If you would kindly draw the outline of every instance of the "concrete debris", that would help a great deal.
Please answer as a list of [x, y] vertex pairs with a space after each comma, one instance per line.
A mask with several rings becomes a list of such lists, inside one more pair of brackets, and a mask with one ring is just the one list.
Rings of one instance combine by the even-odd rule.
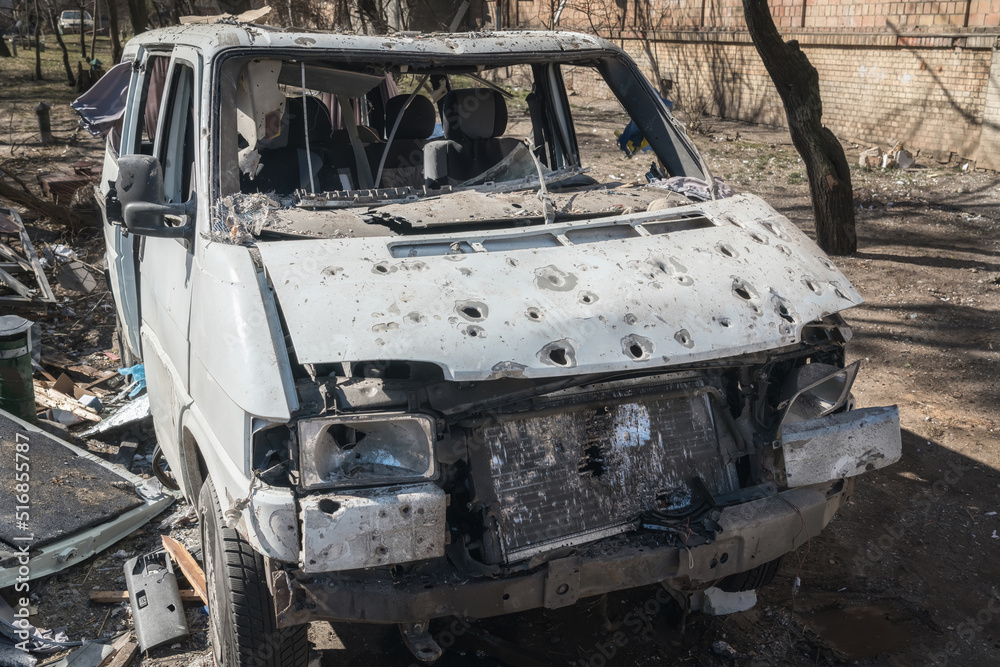
[[707, 615], [721, 616], [746, 611], [755, 606], [757, 601], [756, 591], [727, 592], [715, 587], [711, 587], [704, 592], [704, 601], [701, 611]]
[[859, 166], [864, 169], [872, 169], [880, 166], [882, 154], [881, 148], [873, 147], [865, 151], [862, 151], [859, 156]]
[[904, 149], [899, 149], [895, 155], [895, 160], [899, 169], [908, 169], [914, 166], [916, 163], [911, 153]]
[[719, 640], [714, 642], [711, 646], [711, 650], [716, 654], [726, 658], [735, 659], [739, 657], [738, 653], [731, 645], [724, 641]]
[[871, 148], [860, 153], [858, 163], [861, 168], [868, 170], [877, 168], [886, 169], [909, 169], [917, 165], [914, 156], [904, 148], [902, 142], [898, 142], [888, 151], [884, 152], [877, 146]]

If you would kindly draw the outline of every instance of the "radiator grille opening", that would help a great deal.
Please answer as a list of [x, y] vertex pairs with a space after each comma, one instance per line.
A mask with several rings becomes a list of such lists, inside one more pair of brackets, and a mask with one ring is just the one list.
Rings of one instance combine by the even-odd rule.
[[690, 497], [693, 481], [699, 477], [714, 494], [728, 493], [739, 488], [731, 465], [725, 463], [709, 396], [693, 383], [649, 396], [625, 396], [577, 397], [588, 402], [554, 405], [537, 412], [498, 416], [480, 427], [484, 451], [471, 462], [478, 498], [486, 504], [487, 526], [495, 524], [500, 553], [493, 560], [513, 563], [554, 548], [583, 543], [631, 529], [642, 512], [654, 508], [657, 497]]

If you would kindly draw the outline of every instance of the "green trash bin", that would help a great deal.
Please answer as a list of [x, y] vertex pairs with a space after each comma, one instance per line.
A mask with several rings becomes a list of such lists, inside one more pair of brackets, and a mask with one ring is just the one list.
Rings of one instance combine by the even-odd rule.
[[36, 411], [29, 344], [30, 329], [34, 323], [18, 316], [0, 316], [0, 408], [26, 421], [36, 422]]

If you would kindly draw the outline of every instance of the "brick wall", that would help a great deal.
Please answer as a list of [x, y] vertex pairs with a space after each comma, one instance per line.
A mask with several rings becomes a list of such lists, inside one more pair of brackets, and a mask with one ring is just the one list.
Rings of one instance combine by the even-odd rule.
[[[982, 161], [984, 167], [1000, 150], [992, 135], [985, 145], [981, 140], [991, 66], [1000, 69], [991, 50], [876, 47], [861, 48], [832, 45], [805, 45], [803, 49], [819, 73], [825, 123], [842, 139], [888, 147], [901, 140], [912, 149]], [[679, 107], [691, 111], [703, 110], [712, 115], [782, 126], [786, 125], [782, 104], [752, 44], [693, 41], [655, 42], [648, 48], [641, 40], [622, 40], [622, 44], [654, 83], [664, 78], [674, 81], [673, 96]], [[1000, 118], [1000, 71], [994, 72], [991, 114]]]
[[985, 95], [979, 156], [979, 166], [1000, 171], [1000, 57], [997, 57], [998, 52], [994, 51], [989, 77], [989, 81]]
[[[853, 2], [849, 0], [770, 0], [769, 5], [778, 28], [801, 28], [834, 30], [851, 29], [882, 30], [893, 27], [903, 30], [920, 29], [950, 30], [1000, 27], [1000, 0], [962, 0], [939, 2], [908, 2], [896, 0], [877, 0], [866, 2]], [[723, 29], [745, 29], [742, 0], [639, 0], [635, 2], [608, 0], [567, 0], [560, 25], [581, 27], [640, 28], [651, 30], [674, 30], [688, 28]], [[553, 7], [545, 0], [512, 0], [516, 13], [515, 19], [523, 25], [549, 26]]]
[[[922, 159], [972, 159], [980, 168], [1000, 169], [1000, 0], [968, 0], [957, 2], [852, 2], [848, 0], [770, 0], [771, 13], [786, 39], [797, 39], [819, 74], [825, 124], [844, 140], [888, 148], [898, 141], [922, 153]], [[624, 47], [654, 84], [665, 78], [675, 82], [671, 96], [679, 108], [723, 117], [781, 126], [787, 125], [781, 102], [745, 30], [740, 0], [641, 0], [631, 3], [613, 0], [569, 0], [558, 27], [598, 32]], [[542, 28], [546, 1], [517, 3], [520, 23]], [[594, 81], [578, 73], [567, 82], [584, 94]], [[619, 3], [628, 7], [623, 15]]]

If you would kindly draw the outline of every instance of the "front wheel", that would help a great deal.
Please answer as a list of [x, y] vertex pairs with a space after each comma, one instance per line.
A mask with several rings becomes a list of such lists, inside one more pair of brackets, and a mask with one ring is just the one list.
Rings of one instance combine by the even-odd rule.
[[306, 624], [283, 629], [277, 627], [272, 596], [266, 582], [265, 561], [236, 530], [226, 527], [214, 485], [209, 477], [203, 485], [199, 497], [199, 512], [202, 546], [210, 613], [210, 635], [216, 664], [220, 667], [307, 667], [309, 647]]

